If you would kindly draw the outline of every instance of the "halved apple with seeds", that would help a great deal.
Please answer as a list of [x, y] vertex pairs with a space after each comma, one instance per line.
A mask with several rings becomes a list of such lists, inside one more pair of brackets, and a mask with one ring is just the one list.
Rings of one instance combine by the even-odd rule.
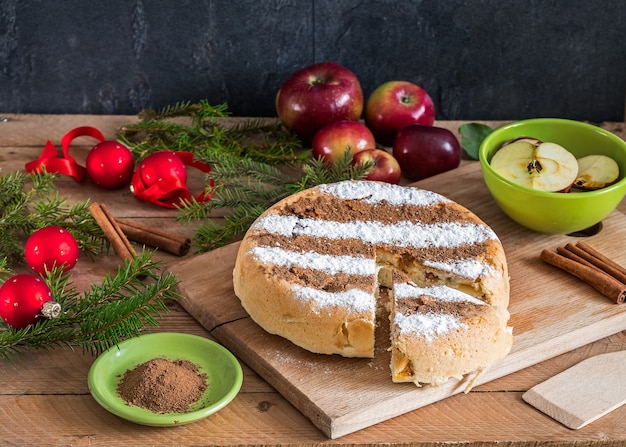
[[572, 153], [558, 144], [550, 142], [542, 142], [538, 140], [527, 138], [521, 138], [513, 141], [500, 148], [494, 155], [491, 161], [492, 168], [502, 176], [516, 183], [526, 187], [549, 192], [568, 192], [577, 177], [578, 171], [578, 162]]
[[578, 159], [578, 174], [574, 182], [575, 187], [587, 190], [594, 190], [603, 188], [612, 184], [619, 178], [619, 166], [615, 160], [605, 155], [588, 155]]

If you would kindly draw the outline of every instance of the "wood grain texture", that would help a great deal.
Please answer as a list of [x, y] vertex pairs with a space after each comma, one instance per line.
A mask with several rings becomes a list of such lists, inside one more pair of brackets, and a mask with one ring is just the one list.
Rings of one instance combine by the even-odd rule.
[[[417, 388], [412, 384], [392, 384], [389, 375], [389, 355], [384, 336], [377, 335], [378, 343], [374, 359], [350, 359], [310, 354], [281, 338], [267, 334], [247, 317], [232, 289], [232, 270], [238, 247], [236, 243], [207, 254], [173, 264], [169, 269], [182, 280], [183, 306], [217, 338], [263, 377], [330, 438], [337, 438], [451, 396], [464, 390], [467, 382], [452, 380], [442, 386]], [[542, 249], [562, 245], [575, 238], [564, 236], [546, 236], [526, 230], [503, 215], [482, 183], [482, 175], [478, 164], [471, 164], [415, 185], [441, 193], [467, 207], [489, 224], [500, 237], [507, 253], [511, 279], [510, 324], [514, 327], [515, 342], [510, 354], [480, 377], [478, 383], [485, 383], [626, 329], [626, 307], [616, 305], [580, 281], [542, 262], [538, 257]], [[604, 221], [604, 229], [598, 235], [585, 239], [589, 244], [626, 266], [626, 255], [613, 241], [626, 239], [626, 217], [621, 213], [615, 212]], [[205, 275], [206, 271], [212, 271], [210, 278]]]
[[623, 376], [626, 368], [626, 350], [598, 355], [587, 359], [549, 379], [535, 386], [522, 395], [523, 400], [570, 428], [579, 429], [612, 411], [626, 403], [626, 381]]
[[[272, 386], [243, 361], [244, 383], [238, 396], [224, 410], [198, 423], [167, 429], [137, 426], [109, 414], [94, 401], [87, 391], [87, 373], [94, 359], [90, 354], [59, 349], [32, 352], [12, 364], [0, 361], [0, 418], [2, 425], [0, 445], [185, 446], [311, 446], [334, 445], [370, 447], [396, 445], [420, 447], [462, 446], [467, 447], [535, 447], [543, 445], [559, 447], [623, 446], [626, 441], [626, 407], [622, 407], [579, 430], [571, 430], [524, 402], [520, 395], [533, 386], [593, 355], [626, 349], [626, 332], [620, 332], [477, 387], [469, 395], [459, 394], [331, 441]], [[23, 168], [25, 162], [37, 157], [48, 138], [57, 141], [69, 129], [82, 125], [92, 125], [99, 128], [108, 139], [114, 137], [119, 126], [135, 120], [131, 116], [56, 115], [7, 115], [12, 119], [0, 123], [0, 174]], [[171, 229], [183, 235], [193, 235], [193, 228], [176, 221], [174, 212], [141, 204], [125, 191], [107, 191], [70, 181], [59, 181], [61, 194], [70, 204], [87, 198], [107, 204], [117, 216]], [[172, 303], [156, 330], [189, 333], [216, 339], [178, 303]], [[119, 260], [113, 254], [92, 260], [80, 258], [74, 277], [80, 289], [100, 280], [105, 273], [117, 267]], [[463, 170], [458, 182], [438, 187], [451, 190], [460, 189], [467, 173]], [[444, 121], [436, 123], [456, 133], [461, 121]], [[624, 123], [602, 123], [623, 137]], [[169, 255], [160, 255], [165, 263], [181, 262], [179, 258]], [[213, 272], [208, 268], [202, 274], [208, 278]], [[626, 212], [626, 201], [617, 208]], [[182, 260], [191, 261], [195, 255], [190, 254]], [[81, 150], [87, 150], [89, 141], [85, 141]], [[500, 123], [484, 122], [495, 126]]]

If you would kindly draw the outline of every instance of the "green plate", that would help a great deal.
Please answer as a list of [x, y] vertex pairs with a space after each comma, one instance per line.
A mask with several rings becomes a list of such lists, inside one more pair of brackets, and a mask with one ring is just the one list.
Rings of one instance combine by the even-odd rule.
[[[224, 347], [208, 339], [190, 334], [176, 333], [152, 333], [126, 340], [102, 353], [91, 366], [88, 376], [88, 386], [93, 397], [103, 408], [120, 417], [138, 424], [152, 426], [169, 426], [187, 424], [209, 416], [221, 409], [234, 399], [241, 387], [243, 379], [242, 369], [236, 358]], [[191, 406], [189, 412], [160, 414], [125, 402], [117, 393], [117, 387], [126, 371], [157, 357], [161, 357], [171, 360], [184, 359], [196, 364], [207, 377], [207, 390], [199, 400]]]

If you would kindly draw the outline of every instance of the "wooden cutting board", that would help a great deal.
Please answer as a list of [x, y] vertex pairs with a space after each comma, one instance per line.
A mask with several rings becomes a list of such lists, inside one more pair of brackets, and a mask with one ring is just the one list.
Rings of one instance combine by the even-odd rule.
[[[439, 387], [426, 386], [419, 388], [412, 384], [395, 384], [391, 382], [389, 368], [390, 354], [386, 351], [384, 325], [378, 331], [375, 359], [352, 359], [312, 354], [279, 337], [268, 334], [253, 322], [241, 306], [232, 289], [232, 271], [239, 243], [235, 243], [208, 253], [185, 259], [170, 266], [169, 270], [180, 278], [181, 305], [221, 342], [274, 387], [330, 438], [337, 438], [464, 391], [466, 382], [453, 380]], [[573, 237], [538, 234], [522, 227], [508, 219], [495, 204], [484, 184], [478, 163], [471, 163], [459, 169], [419, 182], [414, 185], [440, 193], [467, 207], [489, 224], [502, 240], [507, 256], [511, 278], [510, 324], [514, 327], [515, 342], [510, 354], [479, 378], [480, 384], [511, 373], [626, 329], [626, 307], [615, 304], [585, 284], [538, 259], [542, 248], [554, 248], [579, 239]], [[626, 266], [626, 252], [617, 241], [626, 241], [626, 216], [615, 210], [604, 222], [602, 232], [584, 239], [587, 243]]]

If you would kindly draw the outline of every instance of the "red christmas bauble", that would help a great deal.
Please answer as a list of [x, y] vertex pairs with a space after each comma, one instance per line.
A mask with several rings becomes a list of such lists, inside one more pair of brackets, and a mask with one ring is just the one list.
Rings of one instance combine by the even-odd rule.
[[76, 240], [68, 230], [58, 226], [48, 226], [39, 229], [30, 235], [26, 242], [24, 251], [26, 262], [36, 273], [45, 274], [46, 270], [50, 271], [56, 267], [62, 267], [65, 272], [71, 269], [76, 265], [79, 255], [79, 248]]
[[141, 162], [139, 168], [141, 171], [141, 177], [145, 184], [151, 185], [157, 182], [162, 182], [168, 179], [173, 178], [180, 180], [182, 183], [186, 183], [187, 177], [187, 171], [183, 162], [174, 152], [166, 151], [161, 151], [150, 155]]
[[127, 183], [131, 178], [134, 168], [134, 158], [130, 150], [125, 146], [115, 141], [103, 141], [95, 146], [88, 152], [86, 160], [86, 166], [87, 174], [95, 184], [104, 189], [116, 189], [121, 187]]
[[190, 193], [187, 187], [187, 170], [183, 161], [177, 156], [175, 152], [167, 151], [160, 151], [150, 155], [138, 164], [131, 182], [131, 190], [137, 198], [166, 207], [173, 207], [190, 198]]
[[[20, 329], [34, 323], [44, 315], [52, 318], [58, 316], [60, 309], [59, 303], [54, 303], [51, 291], [45, 282], [39, 277], [29, 274], [18, 274], [9, 278], [0, 288], [0, 315], [8, 325], [16, 329]], [[46, 303], [51, 304], [51, 306], [46, 307]]]

